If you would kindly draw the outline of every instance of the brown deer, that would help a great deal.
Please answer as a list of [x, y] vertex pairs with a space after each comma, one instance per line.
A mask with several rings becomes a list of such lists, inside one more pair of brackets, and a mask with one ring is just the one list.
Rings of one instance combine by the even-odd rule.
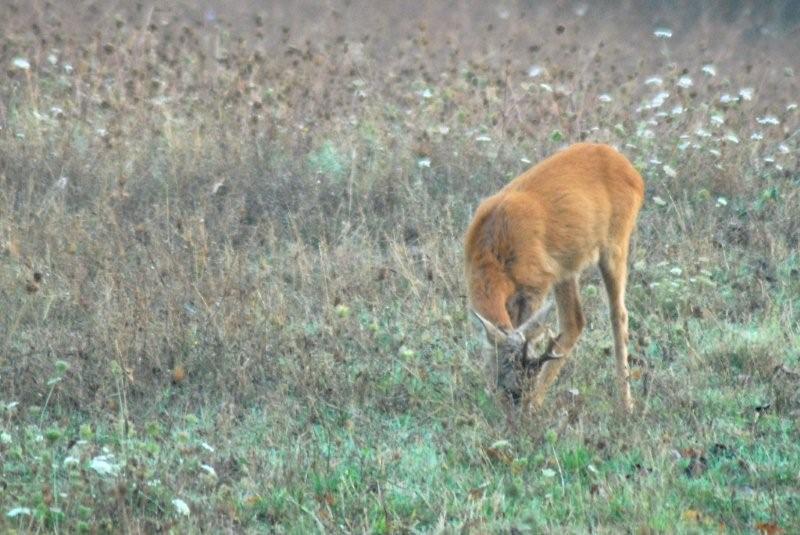
[[[480, 204], [465, 237], [466, 278], [471, 306], [496, 349], [492, 363], [493, 381], [516, 400], [522, 397], [531, 411], [541, 407], [547, 390], [554, 382], [576, 343], [585, 323], [579, 299], [579, 275], [589, 265], [598, 264], [607, 290], [614, 338], [617, 379], [624, 409], [630, 412], [633, 406], [630, 390], [627, 344], [628, 338], [628, 318], [625, 302], [629, 243], [644, 196], [644, 181], [627, 158], [609, 145], [578, 143], [555, 154], [531, 168]], [[554, 292], [560, 333], [550, 339], [543, 354], [536, 359], [531, 353], [533, 344], [544, 336], [546, 318], [553, 304], [542, 305], [551, 288]], [[526, 378], [536, 375], [531, 392], [522, 392]]]

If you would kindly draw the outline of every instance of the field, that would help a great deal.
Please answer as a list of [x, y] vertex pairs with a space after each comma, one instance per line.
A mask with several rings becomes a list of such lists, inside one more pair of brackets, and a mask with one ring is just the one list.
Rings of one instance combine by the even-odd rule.
[[[0, 505], [0, 533], [179, 533], [797, 533], [800, 528], [800, 48], [798, 3], [504, 2], [170, 2], [154, 10], [147, 2], [0, 2]], [[508, 407], [486, 388], [483, 333], [469, 313], [463, 276], [462, 236], [479, 201], [544, 157], [579, 139], [612, 144], [629, 157], [645, 178], [647, 191], [631, 253], [629, 287], [634, 415], [625, 417], [618, 406], [611, 332], [601, 277], [593, 268], [581, 278], [587, 327], [542, 411], [530, 416]]]

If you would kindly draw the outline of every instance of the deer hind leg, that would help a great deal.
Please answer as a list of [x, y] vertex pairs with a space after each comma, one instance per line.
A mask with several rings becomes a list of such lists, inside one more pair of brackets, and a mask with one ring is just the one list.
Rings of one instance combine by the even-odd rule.
[[614, 338], [617, 380], [623, 407], [629, 414], [633, 409], [633, 403], [631, 393], [629, 377], [628, 351], [627, 347], [628, 339], [628, 315], [625, 303], [625, 293], [627, 274], [627, 263], [628, 247], [627, 241], [620, 249], [607, 251], [601, 256], [599, 264], [608, 294], [610, 314]]
[[585, 321], [581, 308], [579, 296], [578, 276], [556, 283], [554, 291], [558, 314], [560, 332], [556, 339], [551, 341], [544, 356], [552, 359], [545, 362], [537, 374], [530, 400], [532, 410], [541, 407], [548, 389], [556, 379], [577, 341], [584, 327]]

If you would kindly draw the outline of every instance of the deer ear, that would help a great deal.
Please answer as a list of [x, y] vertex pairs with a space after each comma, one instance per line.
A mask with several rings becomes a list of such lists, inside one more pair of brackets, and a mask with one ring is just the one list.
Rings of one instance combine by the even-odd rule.
[[500, 344], [505, 341], [508, 335], [504, 331], [482, 316], [473, 310], [474, 316], [478, 319], [485, 329], [486, 333], [488, 339], [496, 344]]
[[521, 333], [526, 340], [532, 342], [536, 342], [544, 334], [545, 328], [545, 322], [554, 305], [552, 301], [543, 306], [534, 314], [530, 317], [521, 325], [517, 328], [517, 332]]

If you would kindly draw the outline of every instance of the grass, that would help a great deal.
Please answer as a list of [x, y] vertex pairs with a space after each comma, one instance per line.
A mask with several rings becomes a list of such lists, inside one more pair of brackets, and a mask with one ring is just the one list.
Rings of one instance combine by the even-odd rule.
[[[663, 8], [526, 6], [450, 8], [441, 5], [276, 3], [255, 14], [236, 1], [215, 12], [174, 4], [155, 10], [78, 3], [35, 10], [10, 1], [0, 26], [0, 471], [0, 532], [314, 532], [791, 533], [800, 522], [799, 354], [798, 151], [800, 120], [791, 1], [747, 12], [731, 2], [707, 8], [684, 4], [687, 20]], [[589, 270], [581, 283], [588, 326], [541, 413], [531, 416], [511, 411], [486, 388], [481, 330], [469, 319], [463, 282], [461, 237], [479, 200], [549, 153], [581, 139], [614, 144], [638, 166], [648, 186], [632, 254], [628, 293], [636, 414], [624, 417], [617, 407], [610, 328], [599, 273]], [[662, 26], [672, 30], [670, 39], [653, 35]]]

